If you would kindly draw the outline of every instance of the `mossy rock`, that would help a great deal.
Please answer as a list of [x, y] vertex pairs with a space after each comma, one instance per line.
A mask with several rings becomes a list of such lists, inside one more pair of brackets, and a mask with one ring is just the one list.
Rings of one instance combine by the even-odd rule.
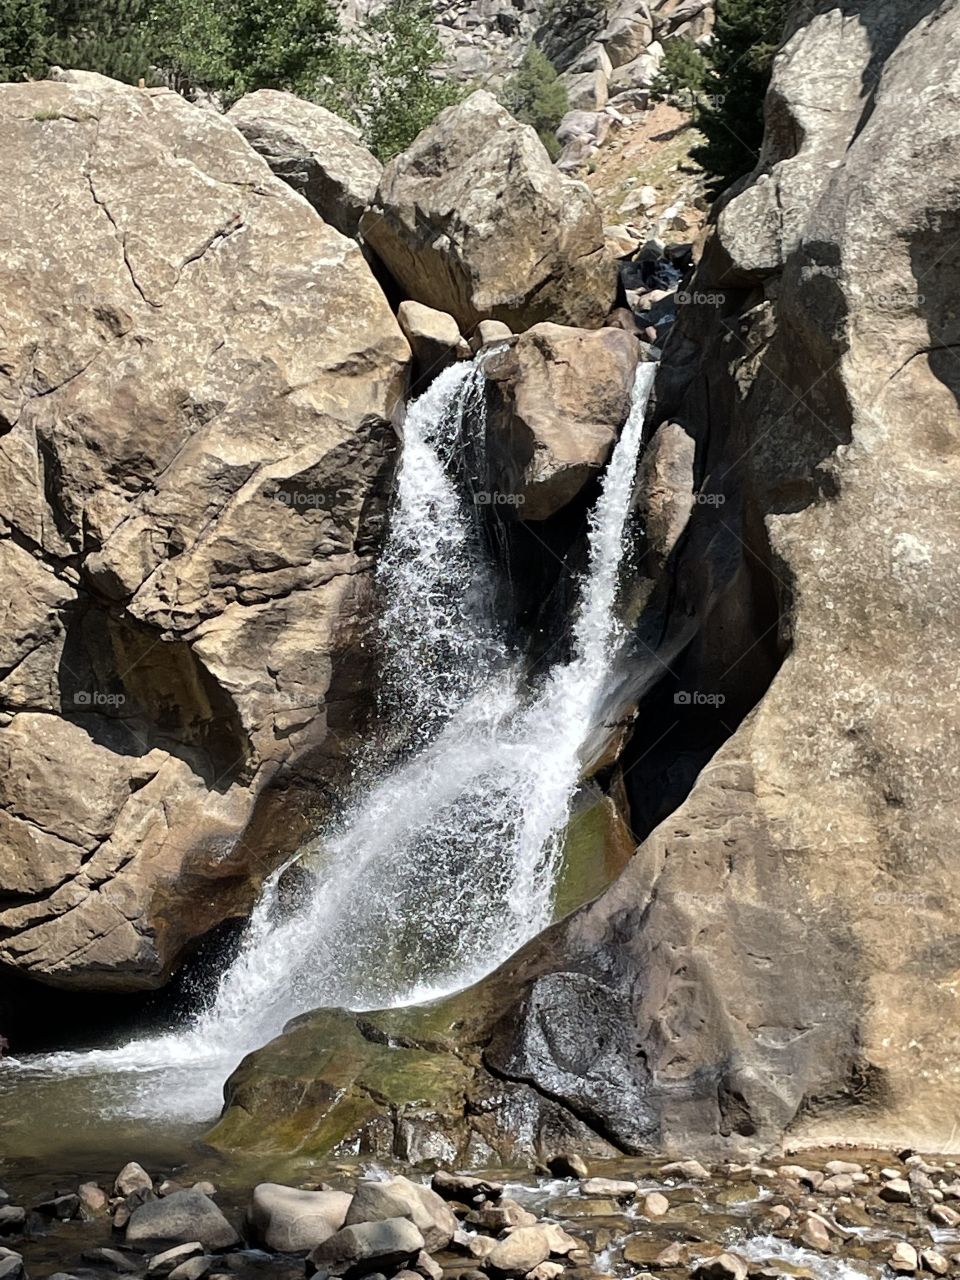
[[604, 793], [593, 783], [583, 789], [570, 817], [564, 835], [561, 863], [554, 895], [553, 916], [557, 921], [599, 896], [619, 875], [635, 852], [636, 842], [613, 799]]

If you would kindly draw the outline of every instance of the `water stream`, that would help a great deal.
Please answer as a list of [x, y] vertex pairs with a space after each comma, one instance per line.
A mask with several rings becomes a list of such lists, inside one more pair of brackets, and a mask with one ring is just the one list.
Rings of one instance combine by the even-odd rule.
[[278, 1034], [291, 1017], [324, 1004], [366, 1009], [413, 1003], [461, 989], [485, 975], [549, 923], [558, 860], [581, 769], [581, 751], [593, 727], [622, 637], [616, 606], [623, 544], [654, 364], [638, 368], [631, 412], [608, 466], [589, 525], [589, 564], [581, 583], [569, 658], [532, 677], [521, 653], [512, 648], [495, 615], [496, 581], [471, 504], [451, 465], [469, 430], [482, 434], [482, 368], [461, 363], [445, 371], [409, 410], [390, 532], [378, 571], [383, 592], [384, 687], [390, 711], [405, 726], [407, 749], [296, 857], [297, 890], [284, 892], [283, 868], [271, 877], [249, 923], [239, 954], [223, 975], [213, 998], [182, 1027], [111, 1049], [49, 1054], [6, 1065], [0, 1075], [38, 1083], [83, 1077], [95, 1111], [136, 1121], [207, 1120], [220, 1110], [222, 1082], [245, 1054]]

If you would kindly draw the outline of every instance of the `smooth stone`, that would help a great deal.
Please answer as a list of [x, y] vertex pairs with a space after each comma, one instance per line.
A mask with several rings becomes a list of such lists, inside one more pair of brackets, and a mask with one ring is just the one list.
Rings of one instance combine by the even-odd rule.
[[26, 1211], [23, 1207], [7, 1204], [0, 1207], [0, 1236], [16, 1233], [22, 1230], [26, 1221]]
[[310, 1191], [273, 1183], [261, 1183], [254, 1188], [248, 1218], [254, 1237], [267, 1248], [277, 1252], [294, 1253], [314, 1249], [344, 1226], [352, 1198], [349, 1193], [338, 1191]]
[[414, 1271], [427, 1280], [442, 1280], [444, 1270], [426, 1250], [421, 1250], [413, 1264]]
[[109, 1207], [109, 1198], [105, 1190], [93, 1181], [79, 1185], [77, 1193], [82, 1209], [94, 1216], [99, 1216], [105, 1214]]
[[194, 1241], [172, 1247], [150, 1258], [146, 1272], [147, 1276], [165, 1276], [184, 1262], [195, 1257], [202, 1255], [204, 1251], [202, 1243]]
[[670, 1203], [666, 1196], [656, 1191], [648, 1194], [644, 1197], [642, 1210], [645, 1216], [652, 1218], [658, 1218], [667, 1214], [670, 1208]]
[[214, 1259], [207, 1254], [189, 1259], [178, 1266], [169, 1274], [169, 1280], [202, 1280], [211, 1271]]
[[557, 1280], [565, 1271], [563, 1264], [550, 1260], [546, 1260], [530, 1271], [524, 1280]]
[[140, 1270], [139, 1262], [129, 1255], [119, 1250], [108, 1247], [101, 1247], [82, 1251], [82, 1260], [101, 1265], [107, 1265], [119, 1274], [133, 1274]]
[[439, 1170], [431, 1178], [431, 1188], [444, 1198], [470, 1203], [479, 1197], [480, 1201], [501, 1199], [504, 1184], [463, 1174]]
[[638, 1183], [629, 1181], [595, 1177], [584, 1180], [580, 1184], [580, 1192], [582, 1196], [605, 1198], [616, 1200], [628, 1200], [634, 1197], [638, 1190]]
[[809, 1248], [821, 1253], [828, 1254], [833, 1252], [833, 1243], [825, 1223], [815, 1215], [808, 1215], [800, 1231], [799, 1238], [800, 1242]]
[[557, 1153], [547, 1160], [547, 1168], [555, 1176], [561, 1178], [570, 1178], [585, 1179], [589, 1176], [586, 1162], [581, 1156], [575, 1153]]
[[71, 1193], [58, 1195], [40, 1203], [35, 1206], [36, 1211], [45, 1217], [54, 1218], [60, 1221], [68, 1221], [75, 1217], [80, 1209], [80, 1197], [76, 1194]]
[[936, 1204], [929, 1209], [928, 1216], [932, 1221], [944, 1226], [951, 1227], [956, 1227], [960, 1222], [960, 1212], [947, 1205], [941, 1204]]
[[504, 1198], [498, 1205], [485, 1207], [469, 1212], [464, 1219], [468, 1224], [480, 1227], [488, 1231], [497, 1232], [515, 1227], [535, 1225], [537, 1221], [536, 1216], [525, 1209], [512, 1199]]
[[404, 1216], [378, 1221], [346, 1225], [312, 1251], [310, 1261], [316, 1270], [325, 1271], [331, 1275], [341, 1276], [347, 1273], [367, 1274], [383, 1267], [393, 1270], [403, 1267], [409, 1269], [424, 1247], [423, 1235], [413, 1222]]
[[239, 1242], [238, 1234], [214, 1202], [202, 1193], [191, 1189], [174, 1193], [162, 1199], [156, 1199], [143, 1204], [133, 1212], [126, 1230], [127, 1244], [169, 1245], [199, 1241], [207, 1251], [217, 1251], [231, 1248]]
[[615, 1217], [623, 1212], [623, 1205], [618, 1200], [570, 1197], [562, 1197], [549, 1201], [547, 1206], [550, 1216], [559, 1218]]
[[549, 1258], [551, 1251], [549, 1236], [542, 1226], [529, 1226], [515, 1229], [510, 1235], [498, 1243], [485, 1260], [486, 1269], [510, 1275], [520, 1275], [524, 1276]]
[[827, 1162], [824, 1166], [824, 1172], [828, 1175], [832, 1176], [837, 1175], [851, 1175], [863, 1173], [863, 1166], [858, 1163], [838, 1159], [834, 1159]]
[[704, 1181], [709, 1180], [710, 1174], [699, 1161], [692, 1159], [671, 1162], [661, 1167], [660, 1172], [663, 1176], [680, 1177], [689, 1181]]
[[192, 1190], [200, 1192], [210, 1198], [214, 1198], [217, 1193], [217, 1186], [208, 1180], [202, 1180], [193, 1184]]
[[125, 1197], [133, 1192], [153, 1189], [153, 1182], [150, 1176], [139, 1163], [131, 1160], [120, 1172], [115, 1179], [114, 1188], [115, 1193]]
[[890, 1203], [911, 1203], [911, 1187], [909, 1182], [901, 1178], [897, 1178], [886, 1183], [879, 1191], [880, 1199]]
[[12, 1252], [7, 1252], [4, 1256], [0, 1256], [0, 1280], [25, 1280], [26, 1272], [22, 1256]]
[[367, 1181], [359, 1183], [346, 1213], [344, 1226], [403, 1218], [409, 1218], [422, 1234], [424, 1243], [422, 1247], [431, 1252], [445, 1249], [450, 1243], [458, 1226], [456, 1217], [445, 1200], [429, 1187], [400, 1176], [387, 1181]]
[[701, 1260], [694, 1265], [691, 1272], [695, 1280], [746, 1280], [748, 1269], [747, 1262], [737, 1254], [730, 1252], [724, 1252], [714, 1258]]
[[918, 1268], [919, 1262], [916, 1248], [904, 1241], [900, 1241], [893, 1247], [888, 1259], [888, 1264], [894, 1272], [913, 1274]]
[[923, 1269], [930, 1271], [938, 1275], [943, 1275], [948, 1271], [950, 1265], [947, 1259], [938, 1251], [934, 1249], [923, 1249], [920, 1255], [920, 1259]]

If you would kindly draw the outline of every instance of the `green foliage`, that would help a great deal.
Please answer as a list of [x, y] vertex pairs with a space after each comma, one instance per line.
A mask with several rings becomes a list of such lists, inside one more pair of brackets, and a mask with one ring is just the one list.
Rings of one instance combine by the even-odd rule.
[[428, 9], [422, 0], [393, 0], [333, 48], [327, 63], [325, 86], [315, 97], [330, 109], [358, 124], [368, 147], [384, 162], [408, 146], [423, 128], [432, 122], [440, 110], [464, 96], [461, 87], [432, 78], [431, 70], [443, 53]]
[[47, 69], [50, 32], [49, 18], [43, 0], [0, 0], [0, 80], [23, 80], [43, 75]]
[[682, 38], [672, 38], [665, 43], [663, 56], [658, 73], [651, 87], [652, 96], [663, 98], [673, 95], [688, 94], [691, 108], [695, 105], [697, 96], [704, 88], [708, 73], [707, 64], [701, 51], [691, 42]]
[[180, 92], [191, 93], [201, 90], [218, 94], [225, 107], [248, 92], [267, 87], [285, 90], [308, 97], [313, 95], [329, 57], [338, 23], [329, 0], [230, 0], [160, 0], [152, 5], [149, 24], [159, 61]]
[[149, 4], [144, 0], [64, 0], [49, 4], [53, 33], [47, 61], [72, 68], [96, 71], [115, 79], [135, 83], [141, 78], [153, 84], [158, 79], [154, 66], [154, 51], [146, 21]]
[[700, 109], [697, 125], [707, 142], [692, 151], [693, 157], [713, 175], [717, 187], [725, 186], [752, 169], [758, 157], [763, 133], [763, 102], [775, 53], [781, 36], [786, 14], [786, 0], [717, 0], [716, 24], [707, 55], [709, 70], [705, 84], [706, 98]]
[[550, 61], [535, 44], [530, 44], [517, 71], [507, 82], [502, 93], [503, 104], [519, 121], [534, 126], [552, 159], [556, 159], [560, 149], [555, 134], [556, 128], [569, 106], [567, 91]]

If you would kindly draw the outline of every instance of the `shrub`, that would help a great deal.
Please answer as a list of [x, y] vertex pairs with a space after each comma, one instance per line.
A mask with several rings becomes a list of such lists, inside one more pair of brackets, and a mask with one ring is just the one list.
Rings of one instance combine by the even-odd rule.
[[695, 109], [698, 94], [704, 89], [708, 73], [708, 66], [701, 51], [691, 42], [682, 38], [673, 38], [664, 44], [664, 54], [658, 73], [651, 87], [652, 94], [657, 97], [688, 94], [691, 111]]
[[48, 14], [43, 0], [0, 0], [0, 80], [23, 80], [43, 75], [49, 64], [49, 47], [51, 32]]
[[503, 104], [518, 120], [535, 128], [553, 160], [559, 153], [559, 146], [554, 132], [569, 107], [567, 92], [554, 67], [546, 56], [535, 44], [530, 44], [517, 71], [506, 83], [501, 98]]

